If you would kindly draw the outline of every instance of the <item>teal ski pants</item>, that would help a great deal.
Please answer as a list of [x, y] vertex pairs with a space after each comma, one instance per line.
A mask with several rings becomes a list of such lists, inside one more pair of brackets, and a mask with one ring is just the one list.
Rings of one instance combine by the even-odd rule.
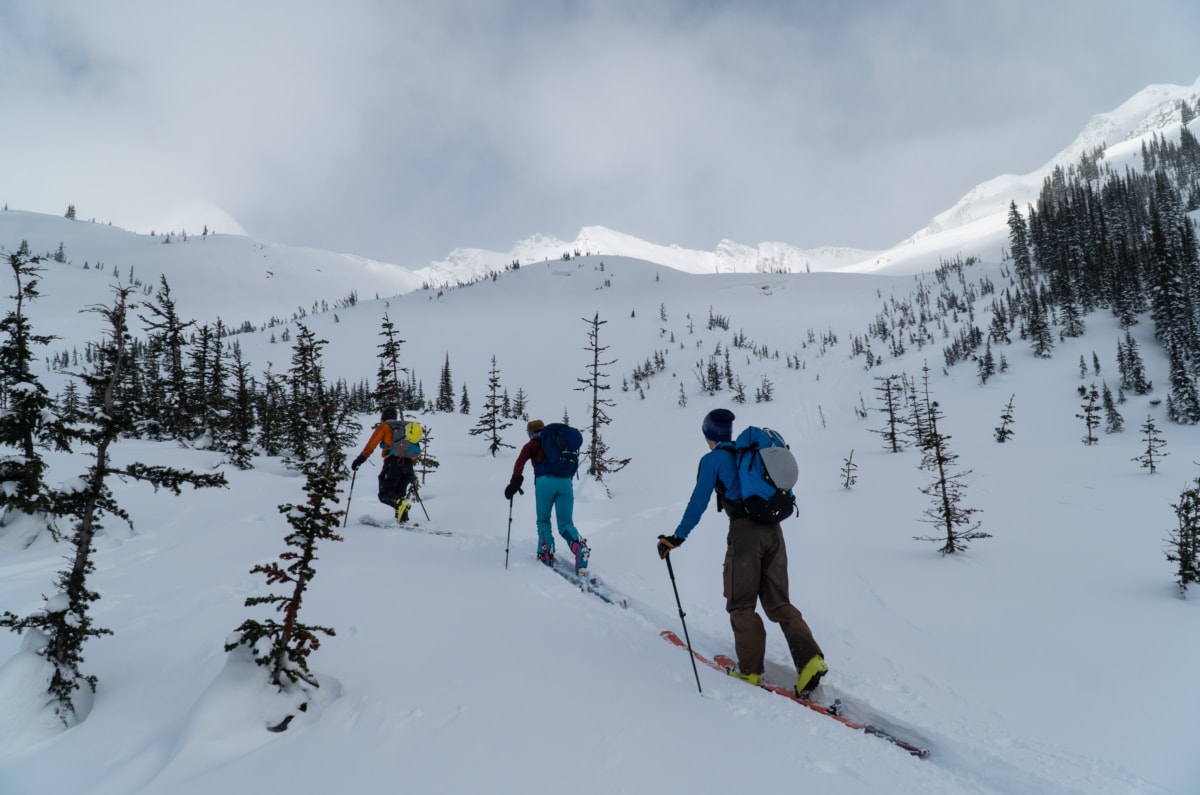
[[543, 475], [535, 479], [535, 488], [538, 540], [538, 552], [544, 546], [552, 553], [555, 549], [555, 542], [551, 526], [551, 512], [553, 508], [557, 522], [558, 533], [569, 543], [579, 540], [579, 533], [573, 523], [573, 506], [574, 502], [572, 478]]

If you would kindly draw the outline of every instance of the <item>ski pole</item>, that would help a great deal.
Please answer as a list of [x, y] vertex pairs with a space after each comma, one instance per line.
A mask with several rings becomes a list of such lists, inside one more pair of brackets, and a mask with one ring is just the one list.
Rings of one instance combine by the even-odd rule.
[[672, 564], [671, 564], [669, 553], [664, 557], [667, 566], [678, 607], [680, 617], [685, 639], [692, 665], [698, 689], [701, 695], [703, 693], [698, 674], [694, 652], [692, 650], [691, 644], [686, 625], [685, 614], [679, 596]]
[[418, 503], [421, 507], [427, 521], [431, 521], [428, 513], [418, 491], [414, 485], [413, 493]]
[[353, 489], [356, 477], [356, 470], [352, 470], [352, 477], [350, 487], [347, 496], [347, 503], [343, 528], [347, 526], [350, 508], [350, 502], [352, 498]]
[[508, 566], [510, 542], [511, 538], [512, 515], [513, 507], [513, 498], [509, 497], [509, 503], [510, 505], [508, 519], [508, 528], [506, 540], [506, 544], [505, 569], [507, 570]]

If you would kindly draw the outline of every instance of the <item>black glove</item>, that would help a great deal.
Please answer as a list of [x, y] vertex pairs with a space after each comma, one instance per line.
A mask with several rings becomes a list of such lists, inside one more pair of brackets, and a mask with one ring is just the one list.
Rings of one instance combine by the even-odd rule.
[[505, 499], [512, 500], [515, 494], [519, 493], [523, 494], [521, 487], [523, 483], [523, 476], [519, 475], [513, 477], [504, 491]]
[[354, 460], [351, 465], [351, 469], [356, 471], [367, 459], [363, 455], [358, 455]]
[[672, 534], [669, 536], [662, 535], [658, 536], [657, 548], [660, 558], [666, 559], [670, 552], [684, 543], [684, 539]]

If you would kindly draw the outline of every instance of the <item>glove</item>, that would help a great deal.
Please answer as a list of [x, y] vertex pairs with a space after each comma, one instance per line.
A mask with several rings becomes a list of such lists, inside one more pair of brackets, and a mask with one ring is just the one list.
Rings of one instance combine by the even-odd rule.
[[523, 483], [523, 476], [519, 475], [513, 477], [504, 491], [505, 499], [512, 500], [515, 494], [519, 493], [523, 494], [521, 487]]
[[365, 456], [359, 455], [354, 459], [351, 465], [351, 469], [356, 471], [366, 460]]
[[672, 550], [682, 545], [684, 539], [673, 534], [669, 536], [661, 535], [658, 536], [657, 548], [660, 558], [666, 559]]

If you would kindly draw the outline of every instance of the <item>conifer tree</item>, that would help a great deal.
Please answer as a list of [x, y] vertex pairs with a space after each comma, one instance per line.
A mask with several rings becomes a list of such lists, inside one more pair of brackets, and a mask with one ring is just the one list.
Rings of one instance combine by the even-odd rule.
[[1051, 358], [1052, 352], [1054, 346], [1050, 324], [1040, 300], [1034, 291], [1030, 291], [1027, 314], [1028, 334], [1031, 340], [1031, 347], [1036, 357], [1043, 358]]
[[1147, 468], [1153, 475], [1157, 470], [1157, 463], [1170, 453], [1160, 452], [1165, 445], [1165, 441], [1158, 435], [1158, 430], [1153, 420], [1152, 416], [1148, 415], [1146, 421], [1140, 427], [1146, 447], [1142, 454], [1132, 460], [1140, 463], [1143, 468]]
[[1100, 424], [1099, 413], [1101, 409], [1098, 405], [1099, 393], [1094, 383], [1085, 393], [1086, 401], [1081, 407], [1084, 412], [1075, 416], [1085, 422], [1086, 434], [1082, 439], [1085, 445], [1095, 445], [1098, 441], [1094, 431]]
[[436, 400], [435, 409], [440, 412], [454, 412], [455, 406], [454, 390], [451, 375], [451, 371], [448, 353], [447, 351], [445, 358], [445, 362], [441, 371], [438, 394]]
[[878, 385], [874, 389], [879, 394], [877, 399], [885, 416], [885, 428], [872, 430], [871, 432], [881, 434], [885, 443], [885, 449], [894, 453], [901, 452], [904, 448], [902, 437], [905, 429], [909, 424], [908, 419], [903, 415], [904, 385], [903, 377], [896, 374], [885, 376], [875, 376]]
[[1016, 205], [1014, 200], [1010, 205], [1008, 217], [1009, 237], [1014, 268], [1018, 278], [1023, 285], [1029, 282], [1032, 276], [1032, 260], [1029, 247], [1029, 235], [1028, 228]]
[[[246, 646], [256, 663], [268, 670], [271, 683], [282, 692], [297, 686], [307, 692], [308, 687], [320, 687], [308, 664], [308, 657], [321, 646], [319, 635], [335, 636], [335, 630], [329, 627], [305, 623], [299, 618], [304, 596], [315, 576], [318, 542], [343, 540], [337, 532], [343, 511], [335, 510], [339, 480], [332, 469], [317, 462], [306, 462], [305, 503], [280, 505], [279, 509], [293, 529], [284, 539], [290, 550], [280, 554], [278, 561], [255, 565], [249, 572], [264, 574], [268, 585], [283, 584], [291, 587], [290, 593], [253, 596], [245, 599], [245, 607], [269, 604], [282, 619], [245, 619], [224, 646], [227, 653]], [[286, 728], [286, 721], [276, 729]]]
[[612, 388], [606, 379], [607, 373], [602, 369], [614, 364], [617, 360], [601, 361], [603, 352], [609, 348], [599, 345], [599, 329], [609, 321], [600, 321], [597, 311], [592, 319], [582, 318], [589, 326], [588, 336], [589, 344], [583, 349], [591, 354], [591, 361], [587, 367], [587, 377], [576, 380], [582, 385], [574, 390], [591, 394], [590, 426], [590, 437], [587, 451], [588, 465], [587, 472], [598, 481], [603, 481], [605, 475], [619, 471], [630, 462], [630, 458], [609, 458], [607, 444], [603, 441], [602, 428], [613, 422], [605, 410], [616, 404], [601, 395]]
[[510, 412], [513, 419], [523, 420], [528, 420], [528, 396], [522, 387], [518, 387], [513, 399]]
[[1123, 344], [1118, 340], [1118, 369], [1121, 376], [1121, 388], [1132, 390], [1135, 394], [1143, 395], [1152, 391], [1152, 384], [1146, 378], [1144, 364], [1136, 341], [1127, 329]]
[[774, 395], [774, 389], [773, 384], [765, 374], [760, 378], [760, 383], [756, 390], [755, 398], [757, 402], [772, 402]]
[[944, 418], [936, 401], [931, 401], [926, 419], [928, 430], [920, 468], [933, 472], [935, 476], [934, 482], [920, 489], [923, 494], [933, 497], [933, 505], [923, 513], [923, 520], [941, 528], [943, 536], [914, 536], [915, 540], [931, 541], [943, 544], [939, 551], [945, 556], [966, 549], [968, 541], [992, 537], [979, 529], [980, 523], [973, 518], [980, 509], [964, 508], [961, 504], [965, 488], [963, 480], [972, 471], [951, 472], [958, 456], [950, 451], [948, 443], [951, 437], [939, 431], [938, 422]]
[[1177, 517], [1178, 527], [1170, 532], [1166, 554], [1167, 560], [1176, 564], [1176, 581], [1179, 586], [1181, 596], [1186, 597], [1188, 584], [1200, 582], [1200, 478], [1196, 478], [1191, 487], [1182, 492], [1178, 503], [1172, 505]]
[[184, 363], [187, 344], [186, 333], [196, 322], [181, 320], [167, 280], [164, 274], [160, 279], [160, 285], [151, 302], [141, 305], [150, 315], [138, 315], [149, 333], [148, 344], [151, 350], [160, 355], [166, 370], [162, 391], [166, 403], [158, 411], [160, 425], [166, 438], [182, 440], [192, 435], [192, 418], [187, 373]]
[[505, 420], [501, 410], [500, 390], [501, 390], [500, 376], [495, 355], [493, 354], [488, 382], [488, 391], [483, 410], [475, 427], [467, 431], [471, 435], [487, 435], [489, 442], [489, 451], [494, 457], [501, 448], [513, 448], [514, 445], [506, 443], [501, 439], [500, 432], [506, 428], [511, 427], [512, 423]]
[[996, 442], [1003, 443], [1013, 436], [1014, 432], [1011, 428], [1013, 421], [1013, 404], [1015, 397], [1014, 393], [1010, 398], [1003, 411], [1001, 417], [1001, 424], [994, 429], [995, 433]]
[[1200, 393], [1197, 389], [1196, 382], [1189, 369], [1183, 347], [1169, 342], [1168, 347], [1169, 369], [1168, 418], [1175, 422], [1183, 424], [1195, 424], [1200, 421]]
[[131, 415], [118, 396], [117, 386], [130, 364], [130, 337], [127, 322], [131, 287], [115, 288], [114, 304], [90, 308], [108, 321], [108, 338], [97, 347], [93, 371], [78, 375], [93, 393], [101, 395], [100, 411], [86, 424], [66, 429], [74, 450], [91, 446], [94, 458], [77, 489], [56, 493], [52, 513], [73, 519], [74, 529], [68, 541], [73, 549], [69, 567], [60, 573], [56, 581], [57, 594], [47, 598], [43, 610], [23, 618], [6, 611], [0, 621], [0, 625], [21, 633], [27, 630], [37, 631], [37, 651], [54, 670], [48, 677], [48, 694], [54, 711], [67, 727], [84, 719], [90, 707], [90, 696], [82, 700], [77, 692], [85, 685], [94, 693], [98, 679], [81, 671], [84, 643], [90, 638], [113, 633], [108, 629], [94, 626], [89, 606], [101, 596], [90, 588], [87, 579], [95, 568], [92, 558], [94, 537], [102, 529], [101, 518], [111, 514], [133, 526], [127, 512], [119, 506], [107, 482], [111, 476], [148, 482], [156, 489], [165, 487], [177, 495], [184, 484], [200, 487], [226, 486], [224, 475], [198, 474], [187, 470], [133, 463], [120, 468], [112, 463], [110, 447], [132, 426]]
[[1104, 382], [1102, 388], [1102, 402], [1105, 414], [1105, 432], [1111, 434], [1123, 431], [1123, 418], [1116, 406], [1116, 402], [1111, 391], [1106, 382]]
[[232, 359], [233, 392], [231, 397], [228, 421], [227, 460], [236, 467], [243, 470], [252, 468], [254, 449], [252, 441], [255, 425], [255, 413], [254, 409], [255, 393], [253, 379], [249, 371], [249, 365], [244, 361], [240, 343], [233, 344]]
[[297, 323], [297, 333], [287, 378], [288, 406], [284, 423], [286, 436], [285, 463], [298, 471], [322, 449], [323, 442], [317, 429], [318, 422], [327, 403], [326, 389], [321, 351], [328, 341], [317, 339], [315, 334], [304, 324]]
[[[400, 366], [400, 345], [406, 341], [399, 339], [393, 323], [385, 311], [382, 323], [382, 329], [379, 335], [384, 340], [378, 347], [379, 366], [376, 376], [375, 398], [377, 407], [396, 406], [402, 410], [408, 407], [402, 397], [401, 374], [405, 369]], [[399, 419], [403, 419], [402, 412]]]
[[985, 352], [978, 360], [978, 373], [981, 384], [986, 384], [989, 379], [995, 374], [996, 369], [995, 360], [991, 348], [991, 342], [989, 338], [985, 346]]
[[732, 401], [738, 404], [744, 404], [747, 399], [745, 385], [739, 377], [735, 377], [732, 387], [733, 392]]
[[843, 488], [849, 490], [857, 481], [857, 466], [853, 461], [853, 449], [843, 463], [841, 471]]
[[471, 406], [466, 382], [463, 382], [459, 404], [459, 412], [465, 415], [470, 414]]
[[285, 449], [285, 439], [288, 408], [287, 392], [284, 377], [272, 371], [269, 365], [263, 376], [263, 388], [257, 399], [258, 432], [257, 437], [258, 445], [265, 456], [281, 456]]
[[[47, 346], [55, 337], [34, 333], [27, 312], [30, 304], [39, 297], [38, 287], [41, 259], [11, 253], [6, 259], [11, 268], [16, 285], [13, 308], [0, 322], [0, 398], [3, 408], [0, 414], [0, 527], [10, 524], [18, 515], [46, 514], [48, 494], [44, 476], [47, 467], [41, 451], [48, 449], [64, 450], [69, 448], [61, 420], [55, 414], [49, 392], [34, 372], [35, 346]], [[56, 530], [47, 519], [50, 532], [55, 535]]]

